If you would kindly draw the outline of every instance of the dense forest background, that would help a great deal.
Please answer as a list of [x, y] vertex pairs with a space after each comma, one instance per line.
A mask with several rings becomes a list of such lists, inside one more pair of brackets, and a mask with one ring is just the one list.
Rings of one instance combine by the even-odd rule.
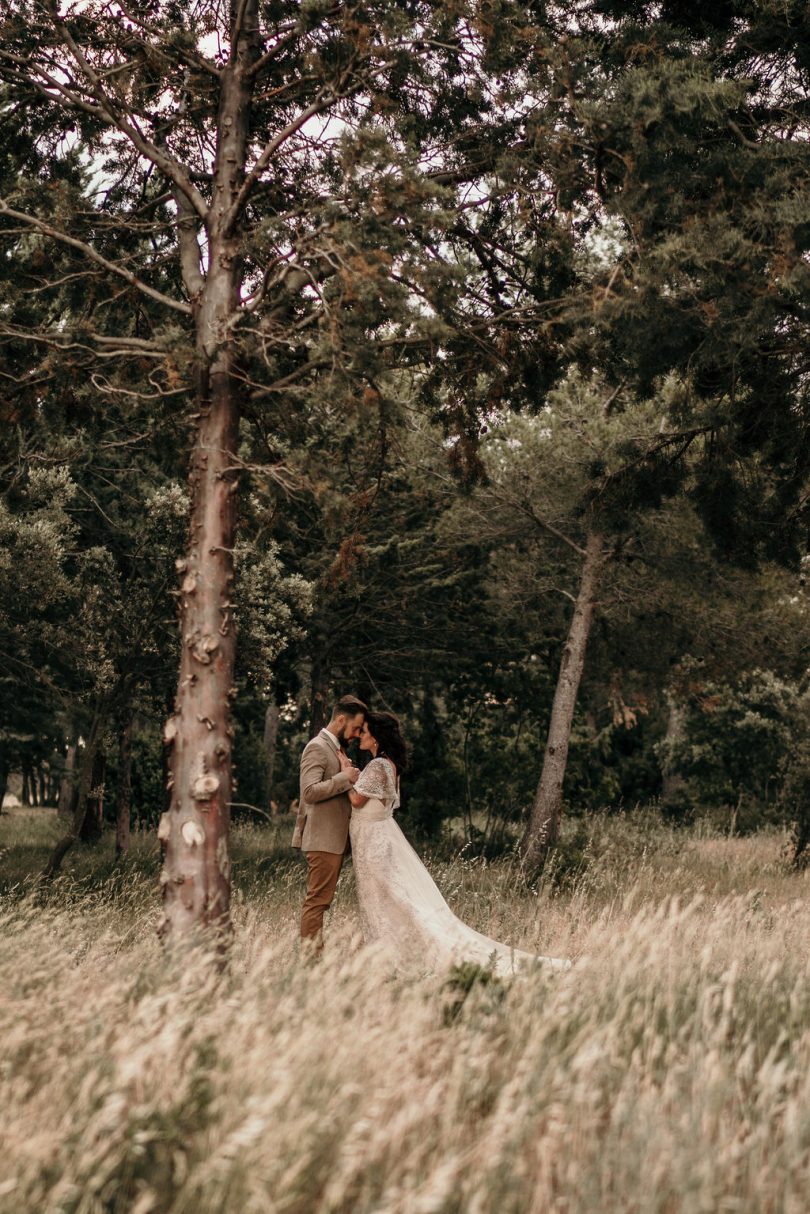
[[[810, 501], [810, 5], [791, 0], [0, 0], [0, 1095], [0, 1211], [396, 1214], [433, 1211], [689, 1214], [805, 1210], [810, 1189], [810, 741], [808, 505]], [[300, 750], [343, 692], [399, 714], [413, 751], [398, 815], [450, 911], [475, 932], [516, 949], [514, 977], [419, 937], [413, 960], [365, 913], [354, 864], [343, 866], [318, 963], [299, 940], [305, 864], [290, 846]]]
[[[285, 124], [240, 228], [245, 304], [231, 375], [240, 404], [231, 459], [239, 480], [233, 590], [224, 610], [239, 632], [233, 687], [233, 816], [285, 814], [296, 795], [298, 753], [339, 693], [398, 712], [414, 751], [402, 801], [407, 829], [492, 854], [520, 841], [548, 758], [554, 705], [565, 746], [563, 797], [569, 815], [602, 814], [652, 802], [677, 823], [710, 814], [733, 832], [794, 821], [798, 854], [806, 845], [810, 760], [806, 562], [810, 164], [807, 149], [810, 28], [803, 4], [593, 3], [570, 5], [243, 5], [235, 12], [152, 4], [115, 23], [79, 5], [69, 18], [23, 18], [20, 6], [5, 4], [0, 169], [0, 788], [82, 819], [85, 840], [114, 823], [124, 852], [130, 821], [152, 831], [169, 807], [164, 722], [172, 712], [181, 644], [174, 605], [187, 593], [188, 467], [198, 416], [187, 285], [207, 266], [204, 239], [188, 267], [189, 208], [208, 188], [205, 132], [216, 127], [215, 83], [228, 75], [227, 29], [255, 8], [271, 33], [252, 70], [273, 73], [253, 101], [247, 141]], [[571, 657], [583, 667], [566, 709], [559, 679]], [[312, 95], [317, 127], [289, 116]], [[188, 179], [167, 168], [169, 151], [191, 164]], [[65, 46], [75, 64], [55, 71]]]
[[[364, 448], [378, 425], [378, 405], [358, 403], [353, 427], [342, 418], [333, 446], [310, 450], [285, 485], [258, 483], [248, 499], [251, 512], [239, 570], [240, 651], [236, 708], [236, 816], [285, 813], [296, 796], [299, 752], [331, 697], [348, 689], [400, 715], [414, 750], [402, 811], [410, 829], [434, 837], [451, 818], [456, 839], [490, 851], [513, 843], [535, 791], [578, 570], [568, 547], [533, 524], [529, 512], [539, 498], [557, 527], [578, 525], [564, 497], [549, 418], [496, 419], [481, 440], [479, 483], [466, 487], [452, 473], [453, 446], [434, 423], [409, 420], [405, 398], [373, 493], [356, 521], [356, 498], [365, 492]], [[25, 803], [53, 805], [76, 789], [70, 778], [101, 698], [126, 679], [127, 699], [105, 724], [90, 795], [97, 799], [90, 833], [117, 820], [123, 766], [131, 766], [131, 813], [137, 826], [154, 830], [165, 803], [162, 723], [173, 692], [176, 628], [171, 593], [186, 511], [181, 459], [171, 460], [172, 423], [128, 412], [113, 431], [92, 407], [76, 406], [50, 435], [41, 425], [15, 436], [20, 445], [3, 507], [3, 776]], [[710, 812], [733, 831], [796, 817], [797, 783], [809, 762], [807, 677], [808, 609], [801, 565], [743, 564], [717, 551], [691, 501], [681, 493], [649, 510], [601, 594], [573, 725], [565, 788], [568, 813], [605, 813], [652, 801], [677, 822]], [[324, 488], [318, 465], [336, 451], [346, 484]], [[583, 386], [573, 379], [548, 404], [561, 415]]]

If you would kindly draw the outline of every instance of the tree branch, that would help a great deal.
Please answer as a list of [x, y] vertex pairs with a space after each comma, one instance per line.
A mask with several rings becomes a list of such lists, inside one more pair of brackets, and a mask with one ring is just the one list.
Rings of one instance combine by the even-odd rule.
[[156, 387], [156, 392], [149, 393], [115, 386], [96, 372], [90, 376], [93, 385], [98, 391], [108, 394], [120, 395], [144, 401], [161, 399], [189, 393], [189, 389], [187, 385], [174, 389], [163, 389], [154, 384], [154, 380], [150, 376], [148, 381]]
[[[116, 352], [125, 351], [131, 354], [141, 356], [150, 354], [164, 358], [169, 349], [148, 339], [102, 334], [80, 326], [80, 334], [102, 346], [116, 347]], [[33, 330], [0, 322], [0, 335], [20, 338], [26, 340], [45, 342], [49, 344], [61, 342], [66, 345], [77, 345], [81, 348], [88, 348], [80, 343], [72, 341], [65, 343], [64, 339], [71, 335], [64, 330], [51, 332]]]
[[312, 117], [327, 110], [337, 100], [337, 96], [331, 93], [320, 98], [301, 111], [297, 117], [274, 136], [265, 147], [252, 168], [245, 178], [235, 199], [223, 223], [222, 231], [225, 236], [229, 234], [237, 220], [253, 188], [269, 164], [276, 151]]
[[178, 214], [178, 235], [181, 270], [184, 285], [192, 303], [201, 295], [205, 287], [205, 278], [200, 269], [200, 250], [197, 238], [197, 220], [195, 210], [185, 194], [176, 187], [172, 192]]
[[140, 131], [132, 114], [128, 117], [116, 112], [116, 107], [104, 89], [100, 77], [83, 54], [71, 33], [66, 21], [59, 16], [52, 1], [49, 7], [52, 21], [56, 31], [61, 33], [64, 41], [73, 59], [88, 82], [104, 119], [127, 136], [136, 148], [152, 162], [171, 181], [184, 193], [200, 217], [205, 221], [208, 213], [207, 204], [178, 161], [159, 148]]
[[9, 207], [4, 199], [0, 199], [0, 215], [5, 215], [27, 225], [42, 234], [80, 251], [91, 260], [124, 280], [151, 298], [185, 315], [190, 315], [192, 311], [190, 304], [172, 298], [143, 282], [127, 269], [110, 261], [97, 252], [91, 245], [56, 229], [36, 218]]
[[[120, 8], [128, 19], [151, 38], [152, 42], [146, 42], [143, 38], [139, 39], [141, 45], [154, 52], [155, 44], [159, 44], [163, 36], [162, 31], [158, 31], [147, 23], [125, 0], [119, 0]], [[178, 45], [173, 45], [172, 49], [180, 60], [188, 66], [196, 67], [207, 72], [218, 80], [221, 76], [221, 72], [210, 60], [200, 53]]]
[[512, 501], [506, 503], [513, 505], [533, 521], [540, 529], [544, 530], [582, 556], [586, 556], [586, 550], [565, 534], [533, 511], [528, 505]]
[[242, 33], [247, 4], [247, 0], [238, 0], [237, 6], [230, 34], [231, 48], [232, 55], [237, 46]]
[[298, 22], [291, 22], [292, 30], [277, 40], [252, 66], [246, 73], [246, 78], [255, 78], [277, 55], [287, 45], [299, 36]]

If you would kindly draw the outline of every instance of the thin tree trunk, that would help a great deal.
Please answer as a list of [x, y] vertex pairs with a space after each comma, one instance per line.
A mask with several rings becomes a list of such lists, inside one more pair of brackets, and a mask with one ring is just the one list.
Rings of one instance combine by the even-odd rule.
[[58, 802], [58, 813], [66, 817], [70, 815], [72, 803], [77, 752], [77, 741], [68, 743], [64, 769], [59, 789]]
[[97, 708], [83, 753], [80, 766], [78, 784], [73, 798], [75, 806], [68, 829], [55, 847], [42, 874], [42, 879], [50, 879], [58, 872], [64, 857], [80, 836], [85, 815], [91, 786], [97, 751], [102, 739], [106, 723], [107, 709], [105, 705]]
[[22, 768], [21, 802], [23, 806], [31, 806], [32, 802], [31, 797], [30, 768], [25, 762]]
[[672, 690], [667, 694], [668, 712], [667, 725], [664, 738], [666, 758], [662, 766], [662, 801], [666, 802], [672, 799], [684, 785], [683, 777], [677, 772], [671, 756], [671, 748], [680, 741], [683, 735], [685, 710], [683, 706], [676, 698]]
[[792, 866], [797, 869], [803, 869], [807, 863], [808, 850], [810, 850], [810, 810], [805, 802], [799, 806], [793, 830], [793, 843]]
[[465, 725], [463, 749], [463, 762], [465, 785], [465, 830], [467, 843], [471, 843], [473, 838], [473, 813], [472, 784], [469, 760], [469, 746], [472, 729], [481, 706], [480, 702], [473, 708]]
[[104, 794], [106, 771], [106, 754], [100, 740], [96, 750], [92, 771], [90, 790], [88, 794], [80, 834], [82, 841], [88, 843], [95, 843], [100, 839], [103, 827], [103, 816]]
[[118, 748], [118, 765], [116, 795], [116, 831], [115, 850], [116, 856], [121, 856], [129, 852], [130, 840], [132, 747], [131, 745], [134, 713], [131, 703], [126, 705], [119, 723]]
[[586, 542], [579, 589], [563, 653], [553, 704], [542, 770], [522, 845], [525, 869], [531, 874], [541, 870], [558, 837], [563, 805], [563, 788], [572, 723], [595, 609], [595, 600], [606, 557], [601, 534], [591, 531]]
[[280, 710], [279, 706], [275, 701], [271, 701], [266, 710], [265, 716], [264, 735], [265, 760], [266, 764], [266, 801], [270, 810], [271, 816], [275, 816], [273, 808], [274, 803], [273, 798], [274, 775]]
[[161, 819], [158, 835], [165, 848], [161, 878], [164, 914], [159, 934], [172, 948], [187, 942], [202, 929], [215, 929], [221, 949], [230, 934], [230, 869], [228, 835], [232, 780], [230, 700], [233, 695], [235, 640], [231, 598], [234, 571], [235, 501], [239, 416], [233, 331], [242, 273], [237, 230], [229, 216], [243, 182], [253, 84], [247, 73], [258, 56], [258, 0], [245, 0], [232, 8], [241, 26], [230, 61], [222, 70], [212, 205], [208, 217], [208, 267], [205, 279], [201, 278], [193, 215], [181, 207], [180, 239], [184, 281], [191, 295], [196, 335], [196, 400], [199, 422], [191, 463], [191, 512], [189, 550], [177, 566], [182, 579], [179, 606], [182, 645], [178, 688], [174, 708], [163, 733], [171, 752], [170, 768], [171, 804]]
[[327, 721], [327, 712], [328, 670], [323, 659], [319, 653], [313, 661], [310, 686], [310, 738], [315, 737], [325, 725]]
[[5, 752], [0, 751], [0, 813], [3, 813], [3, 802], [6, 794], [10, 769], [10, 765]]

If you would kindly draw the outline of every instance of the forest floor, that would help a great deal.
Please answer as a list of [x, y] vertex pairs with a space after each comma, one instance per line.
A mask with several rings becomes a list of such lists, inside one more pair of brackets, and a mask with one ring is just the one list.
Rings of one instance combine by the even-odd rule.
[[777, 1212], [805, 1214], [810, 1190], [810, 876], [789, 871], [785, 836], [775, 832], [740, 839], [667, 828], [650, 812], [594, 820], [585, 849], [568, 848], [556, 875], [532, 892], [521, 888], [512, 862], [426, 857], [453, 910], [475, 928], [524, 949], [573, 958], [568, 974], [526, 973], [514, 980], [470, 983], [463, 970], [439, 977], [395, 972], [361, 946], [351, 866], [345, 869], [329, 924], [326, 957], [317, 967], [298, 959], [295, 932], [303, 888], [303, 866], [287, 847], [289, 824], [234, 829], [234, 943], [230, 969], [220, 977], [199, 957], [182, 966], [165, 958], [156, 939], [158, 854], [152, 835], [136, 835], [127, 862], [116, 865], [110, 838], [70, 853], [63, 876], [43, 892], [32, 881], [60, 829], [53, 810], [7, 811], [0, 823], [0, 1212], [111, 1212], [462, 1214]]

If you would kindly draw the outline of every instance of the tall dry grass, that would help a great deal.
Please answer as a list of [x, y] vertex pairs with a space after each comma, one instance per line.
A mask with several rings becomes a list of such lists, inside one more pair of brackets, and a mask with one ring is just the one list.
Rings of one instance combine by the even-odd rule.
[[[152, 931], [158, 917], [148, 841], [127, 871], [94, 878], [107, 862], [79, 853], [69, 877], [44, 899], [13, 881], [0, 910], [0, 1211], [83, 1212], [356, 1212], [433, 1214], [770, 1211], [803, 1214], [810, 1203], [810, 919], [806, 879], [786, 872], [778, 836], [738, 840], [680, 836], [643, 818], [613, 822], [594, 831], [584, 870], [534, 895], [519, 894], [509, 865], [432, 861], [438, 880], [459, 913], [475, 926], [514, 944], [575, 958], [574, 969], [559, 978], [532, 972], [506, 985], [392, 972], [360, 944], [350, 870], [338, 893], [324, 962], [315, 968], [298, 960], [294, 933], [303, 875], [261, 830], [238, 832], [235, 948], [230, 972], [220, 979], [202, 964], [176, 971], [162, 956]], [[15, 864], [41, 844], [32, 835], [16, 849]], [[13, 823], [1, 820], [10, 859]]]

